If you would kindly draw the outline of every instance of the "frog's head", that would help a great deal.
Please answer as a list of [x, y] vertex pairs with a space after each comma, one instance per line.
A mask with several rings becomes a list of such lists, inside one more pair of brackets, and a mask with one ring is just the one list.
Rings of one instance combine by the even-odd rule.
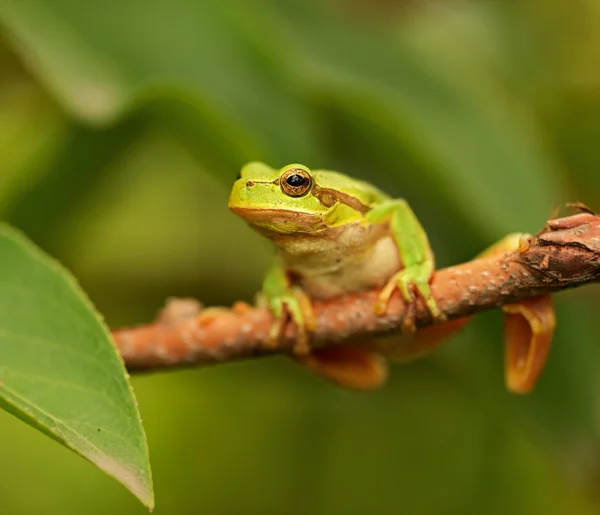
[[252, 162], [243, 167], [240, 176], [233, 186], [229, 200], [229, 207], [235, 213], [257, 228], [281, 234], [308, 233], [313, 234], [328, 228], [359, 220], [368, 208], [368, 204], [358, 195], [353, 195], [352, 186], [356, 182], [348, 177], [334, 172], [318, 171], [313, 172], [305, 166], [298, 164], [290, 164], [279, 170], [273, 169], [262, 163]]

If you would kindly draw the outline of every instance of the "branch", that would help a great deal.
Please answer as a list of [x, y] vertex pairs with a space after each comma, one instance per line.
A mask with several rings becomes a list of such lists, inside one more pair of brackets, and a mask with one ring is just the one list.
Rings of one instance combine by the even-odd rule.
[[[574, 205], [583, 213], [549, 221], [541, 233], [523, 240], [517, 251], [469, 262], [437, 271], [432, 281], [433, 296], [449, 319], [460, 318], [516, 301], [583, 285], [600, 280], [600, 218], [581, 205]], [[198, 302], [190, 299], [176, 299], [170, 301], [156, 322], [133, 328], [115, 330], [112, 335], [130, 371], [210, 364], [280, 352], [289, 352], [294, 344], [296, 330], [293, 324], [289, 324], [277, 348], [268, 348], [267, 339], [273, 318], [268, 310], [237, 302], [232, 308], [202, 308]], [[391, 300], [387, 314], [381, 317], [376, 316], [373, 308], [380, 290], [371, 290], [326, 301], [316, 301], [314, 305], [318, 325], [310, 340], [311, 347], [339, 344], [358, 338], [368, 337], [400, 330], [405, 316], [414, 316], [417, 327], [431, 326], [432, 321], [424, 304], [419, 300], [409, 307], [397, 293]]]

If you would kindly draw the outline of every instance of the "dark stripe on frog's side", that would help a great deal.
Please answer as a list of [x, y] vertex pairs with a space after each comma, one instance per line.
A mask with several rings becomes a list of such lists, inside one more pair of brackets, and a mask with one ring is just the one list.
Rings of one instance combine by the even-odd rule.
[[327, 207], [331, 207], [337, 202], [342, 203], [363, 214], [364, 214], [370, 210], [369, 206], [364, 204], [356, 198], [337, 190], [321, 187], [315, 182], [311, 191], [312, 195], [319, 200], [321, 204]]

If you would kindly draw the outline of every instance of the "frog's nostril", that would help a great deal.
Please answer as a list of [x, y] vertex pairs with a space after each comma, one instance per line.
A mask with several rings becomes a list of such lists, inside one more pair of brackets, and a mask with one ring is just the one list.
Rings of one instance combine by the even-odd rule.
[[247, 181], [246, 186], [248, 187], [252, 187], [254, 186], [254, 182], [250, 181]]

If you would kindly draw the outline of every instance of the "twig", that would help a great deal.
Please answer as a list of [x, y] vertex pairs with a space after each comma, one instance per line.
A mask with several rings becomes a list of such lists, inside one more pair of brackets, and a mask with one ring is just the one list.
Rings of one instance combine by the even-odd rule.
[[[522, 242], [519, 250], [501, 255], [472, 261], [437, 271], [432, 281], [433, 294], [443, 312], [451, 319], [467, 316], [520, 300], [586, 284], [600, 279], [600, 216], [575, 205], [583, 213], [550, 221], [540, 233]], [[134, 328], [114, 330], [113, 337], [129, 369], [133, 371], [196, 365], [204, 365], [291, 350], [296, 332], [294, 325], [289, 323], [280, 345], [274, 350], [266, 345], [268, 332], [273, 320], [268, 310], [238, 303], [231, 308], [210, 308], [202, 310], [196, 300], [172, 300], [156, 322]], [[372, 311], [379, 291], [373, 290], [313, 304], [319, 325], [309, 341], [313, 347], [343, 343], [353, 339], [400, 330], [408, 308], [398, 294], [393, 297], [387, 314], [381, 318]], [[417, 328], [433, 323], [424, 305], [419, 299], [413, 306]]]

